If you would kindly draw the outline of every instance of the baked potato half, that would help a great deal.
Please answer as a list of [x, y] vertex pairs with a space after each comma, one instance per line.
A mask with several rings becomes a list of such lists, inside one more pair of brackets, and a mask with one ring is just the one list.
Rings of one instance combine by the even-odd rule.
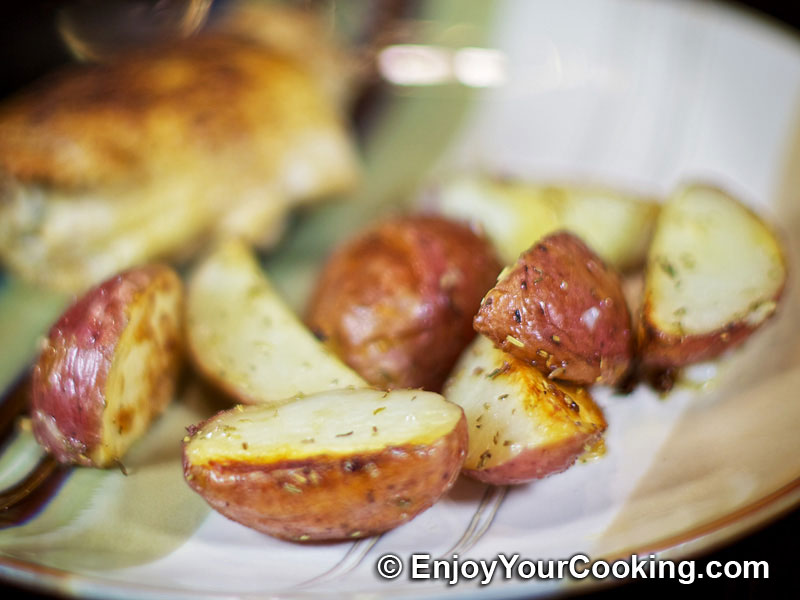
[[427, 201], [431, 208], [451, 218], [469, 223], [480, 228], [494, 244], [504, 265], [513, 263], [520, 254], [545, 235], [560, 229], [568, 230], [576, 234], [608, 264], [621, 271], [639, 266], [644, 262], [659, 208], [658, 204], [644, 197], [591, 185], [545, 185], [483, 175], [479, 176], [459, 176], [446, 181], [428, 195]]
[[602, 449], [602, 435], [607, 426], [602, 413], [585, 389], [550, 380], [537, 369], [496, 348], [488, 338], [479, 335], [463, 355], [443, 391], [446, 398], [462, 407], [467, 418], [469, 446], [463, 469], [464, 474], [484, 482], [497, 485], [522, 483], [560, 472], [568, 468], [583, 454]]
[[579, 384], [603, 383], [613, 385], [625, 375], [633, 358], [634, 338], [630, 315], [618, 274], [611, 269], [574, 234], [563, 231], [546, 236], [521, 255], [514, 266], [506, 270], [497, 283], [486, 295], [474, 320], [475, 329], [493, 341], [497, 347], [538, 368], [550, 378], [564, 380]]
[[719, 189], [702, 185], [692, 185], [680, 189], [662, 208], [648, 257], [645, 284], [645, 298], [639, 328], [642, 361], [647, 368], [666, 369], [711, 359], [744, 341], [775, 312], [785, 284], [787, 271], [779, 240], [761, 219], [738, 201]]
[[278, 295], [248, 247], [239, 241], [231, 240], [219, 245], [199, 263], [189, 277], [187, 307], [187, 336], [189, 353], [195, 367], [213, 383], [242, 403], [274, 403], [320, 391], [352, 387], [366, 387], [366, 382], [342, 362], [313, 336]]
[[422, 388], [438, 392], [458, 357], [474, 336], [472, 321], [484, 294], [495, 282], [500, 266], [488, 241], [462, 224], [434, 216], [406, 216], [381, 223], [338, 249], [326, 264], [310, 303], [307, 321], [312, 330], [346, 362], [370, 383], [382, 388]]
[[297, 541], [334, 540], [370, 536], [398, 526], [432, 505], [455, 482], [463, 462], [467, 443], [466, 422], [462, 410], [437, 394], [417, 390], [381, 391], [368, 389], [320, 392], [279, 406], [240, 406], [221, 413], [190, 431], [183, 448], [184, 475], [189, 485], [220, 513], [249, 527], [280, 538]]
[[31, 412], [33, 432], [38, 442], [60, 462], [99, 467], [106, 467], [118, 463], [132, 443], [144, 433], [152, 420], [163, 411], [172, 398], [182, 356], [183, 286], [176, 273], [166, 266], [152, 265], [126, 271], [106, 281], [90, 291], [66, 311], [52, 327], [33, 371], [32, 379]]

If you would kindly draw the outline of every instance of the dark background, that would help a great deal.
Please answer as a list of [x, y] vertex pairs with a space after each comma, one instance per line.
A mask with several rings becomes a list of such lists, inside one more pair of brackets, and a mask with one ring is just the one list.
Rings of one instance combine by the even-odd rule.
[[[723, 600], [754, 598], [800, 598], [800, 580], [796, 575], [800, 529], [800, 510], [795, 510], [758, 531], [730, 544], [698, 557], [698, 572], [709, 560], [717, 560], [723, 563], [734, 560], [767, 560], [770, 566], [770, 578], [766, 580], [699, 580], [691, 585], [669, 582], [636, 581], [584, 596], [593, 600], [612, 598], [639, 598], [644, 594], [661, 592], [685, 595], [691, 598], [709, 596]], [[0, 21], [0, 97], [7, 95], [45, 72], [70, 60], [53, 28], [53, 13], [63, 2], [52, 0], [5, 3]], [[800, 36], [800, 18], [795, 3], [774, 1], [730, 3], [750, 8], [767, 16]], [[17, 592], [21, 598], [30, 600], [49, 597], [0, 584], [0, 596]]]

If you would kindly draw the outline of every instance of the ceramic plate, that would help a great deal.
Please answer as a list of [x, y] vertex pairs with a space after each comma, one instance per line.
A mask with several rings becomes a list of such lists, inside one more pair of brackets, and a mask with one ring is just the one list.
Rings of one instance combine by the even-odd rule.
[[[409, 580], [406, 574], [388, 582], [378, 577], [375, 562], [385, 553], [480, 560], [517, 553], [528, 559], [564, 559], [580, 553], [596, 559], [654, 553], [682, 558], [763, 523], [800, 501], [800, 402], [800, 314], [797, 310], [800, 261], [800, 169], [800, 45], [792, 36], [750, 16], [709, 3], [594, 0], [496, 2], [495, 3], [439, 2], [422, 5], [410, 24], [418, 43], [446, 58], [431, 70], [425, 58], [394, 85], [375, 112], [364, 145], [367, 176], [362, 189], [347, 203], [325, 206], [304, 216], [266, 266], [288, 298], [299, 307], [324, 251], [354, 228], [390, 208], [396, 199], [414, 197], [425, 183], [451, 171], [482, 170], [535, 180], [592, 181], [663, 197], [685, 180], [705, 180], [722, 186], [776, 224], [784, 239], [792, 272], [781, 312], [743, 347], [714, 366], [715, 374], [705, 386], [677, 388], [664, 399], [643, 387], [626, 397], [595, 390], [609, 424], [605, 456], [542, 481], [506, 489], [461, 480], [441, 502], [406, 525], [377, 538], [338, 544], [300, 545], [271, 539], [213, 513], [182, 481], [178, 446], [185, 426], [198, 420], [209, 408], [189, 389], [126, 460], [128, 473], [77, 469], [64, 474], [49, 500], [22, 525], [0, 530], [0, 576], [60, 593], [101, 597], [466, 597], [507, 597], [554, 594], [576, 584], [566, 581], [495, 578], [490, 585]], [[32, 358], [36, 339], [64, 303], [6, 278], [0, 296], [0, 380], [7, 388]], [[2, 446], [0, 487], [10, 488], [34, 467], [41, 456], [29, 433], [18, 431]]]

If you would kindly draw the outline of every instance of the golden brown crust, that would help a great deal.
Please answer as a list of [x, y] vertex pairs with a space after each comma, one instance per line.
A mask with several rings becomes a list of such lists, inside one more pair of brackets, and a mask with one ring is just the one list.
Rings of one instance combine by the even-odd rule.
[[488, 242], [465, 226], [439, 217], [414, 216], [397, 219], [381, 224], [338, 250], [327, 263], [311, 301], [307, 320], [312, 330], [325, 340], [342, 359], [370, 383], [385, 388], [422, 388], [433, 391], [439, 389], [461, 352], [474, 336], [471, 323], [483, 295], [495, 281], [499, 265]]
[[128, 267], [156, 260], [179, 260], [198, 250], [209, 237], [239, 237], [263, 247], [275, 242], [290, 206], [343, 190], [356, 183], [358, 172], [353, 146], [337, 110], [304, 68], [274, 49], [220, 34], [209, 35], [137, 51], [104, 65], [76, 66], [49, 77], [0, 108], [0, 256], [9, 268], [40, 285], [77, 293]]
[[[648, 307], [650, 301], [646, 299], [638, 325], [637, 335], [639, 356], [642, 366], [648, 369], [672, 369], [716, 358], [724, 352], [741, 344], [757, 329], [769, 319], [764, 320], [755, 325], [742, 321], [731, 322], [716, 330], [701, 334], [678, 335], [665, 332], [652, 323], [649, 317], [651, 311]], [[782, 293], [778, 293], [774, 300], [778, 302]]]
[[463, 462], [467, 442], [466, 423], [463, 414], [456, 427], [448, 434], [429, 445], [392, 447], [366, 455], [340, 456], [321, 456], [272, 464], [211, 463], [203, 465], [191, 464], [184, 452], [184, 475], [188, 483], [215, 509], [227, 517], [264, 533], [295, 541], [318, 541], [365, 537], [384, 532], [409, 520], [436, 502], [454, 483]]
[[463, 470], [466, 475], [487, 483], [498, 485], [523, 483], [563, 471], [588, 451], [599, 449], [607, 425], [602, 412], [587, 390], [581, 387], [548, 379], [536, 368], [496, 348], [490, 340], [479, 335], [462, 357], [444, 390], [445, 398], [463, 407], [468, 423], [468, 451]]
[[207, 35], [176, 43], [143, 49], [105, 65], [76, 66], [47, 78], [0, 108], [0, 167], [20, 181], [75, 188], [102, 183], [131, 181], [160, 169], [167, 171], [193, 154], [214, 156], [236, 148], [247, 148], [251, 154], [239, 158], [268, 166], [277, 164], [286, 131], [311, 127], [317, 122], [336, 122], [329, 106], [305, 72], [289, 60], [245, 40], [219, 35]]
[[[785, 289], [788, 270], [786, 254], [778, 232], [752, 209], [713, 184], [697, 182], [683, 186], [664, 207], [656, 231], [656, 237], [650, 251], [645, 278], [644, 299], [637, 324], [637, 339], [639, 359], [646, 373], [658, 376], [669, 371], [668, 386], [672, 385], [674, 370], [691, 364], [715, 359], [728, 350], [738, 346], [775, 315]], [[731, 231], [720, 226], [721, 218], [728, 219], [736, 213], [750, 224], [750, 237], [740, 234], [739, 244], [754, 244], [753, 239], [761, 242], [747, 248], [746, 256], [771, 257], [769, 270], [761, 262], [758, 270], [771, 276], [760, 287], [749, 277], [741, 275], [749, 266], [736, 260], [723, 264], [717, 263], [716, 268], [692, 288], [686, 285], [683, 275], [697, 268], [693, 261], [704, 261], [707, 256], [730, 256]], [[694, 303], [695, 295], [702, 291], [705, 296], [714, 296], [717, 306], [725, 296], [742, 294], [742, 281], [749, 290], [753, 302], [747, 309], [736, 314], [724, 314], [721, 308], [704, 330], [696, 324], [692, 333], [686, 332], [683, 322], [687, 310], [701, 310]], [[686, 304], [669, 313], [664, 307], [665, 286], [656, 284], [659, 276], [667, 279], [674, 295], [679, 289]], [[704, 233], [694, 239], [695, 247], [676, 249], [674, 243], [675, 232], [696, 231]], [[708, 223], [703, 223], [703, 217], [693, 213], [691, 209], [708, 201], [709, 196], [716, 201]], [[710, 313], [706, 297], [705, 316], [709, 319]]]
[[605, 383], [613, 384], [627, 372], [633, 353], [633, 340], [631, 319], [618, 275], [611, 269], [576, 236], [567, 232], [557, 232], [546, 237], [520, 256], [515, 266], [486, 296], [474, 321], [474, 329], [490, 338], [498, 348], [536, 367], [549, 376], [581, 384]]
[[502, 376], [516, 377], [529, 392], [526, 409], [528, 415], [536, 414], [541, 428], [550, 434], [551, 442], [526, 448], [508, 462], [481, 470], [464, 470], [465, 474], [482, 481], [499, 485], [521, 483], [542, 478], [565, 471], [583, 455], [601, 448], [603, 435], [608, 426], [604, 414], [587, 389], [569, 383], [548, 381], [544, 386], [539, 374], [523, 362], [509, 355], [506, 370]]

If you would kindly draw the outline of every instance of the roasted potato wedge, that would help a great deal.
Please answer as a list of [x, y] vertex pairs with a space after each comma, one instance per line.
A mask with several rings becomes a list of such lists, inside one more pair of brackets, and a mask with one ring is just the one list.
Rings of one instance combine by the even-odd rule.
[[93, 289], [67, 310], [52, 327], [33, 371], [31, 416], [34, 434], [39, 443], [61, 462], [106, 468], [120, 461], [130, 445], [144, 433], [152, 420], [163, 411], [172, 398], [182, 354], [183, 291], [182, 284], [176, 273], [166, 266], [155, 265], [136, 268], [115, 276]]
[[321, 392], [277, 407], [263, 406], [237, 407], [215, 416], [189, 433], [183, 449], [184, 473], [188, 484], [219, 512], [233, 520], [273, 536], [298, 541], [334, 540], [374, 535], [404, 523], [433, 504], [455, 481], [464, 459], [467, 444], [466, 423], [462, 410], [437, 394], [416, 390], [384, 392], [367, 389]]
[[634, 339], [630, 316], [619, 277], [576, 236], [568, 232], [556, 232], [545, 237], [520, 256], [515, 266], [505, 271], [495, 287], [487, 293], [474, 320], [475, 329], [493, 341], [497, 347], [538, 368], [549, 377], [581, 384], [605, 383], [614, 384], [624, 376], [632, 361]]
[[541, 185], [486, 176], [460, 176], [447, 181], [431, 194], [430, 207], [449, 217], [470, 223], [481, 228], [496, 247], [502, 261], [506, 264], [513, 263], [520, 254], [543, 236], [560, 229], [569, 230], [576, 234], [608, 264], [620, 270], [636, 267], [643, 264], [658, 210], [659, 205], [645, 198], [596, 186], [563, 186]]
[[324, 269], [309, 306], [307, 321], [310, 327], [347, 363], [372, 384], [384, 388], [422, 388], [438, 391], [458, 357], [474, 336], [471, 323], [483, 296], [495, 281], [500, 268], [489, 242], [461, 224], [440, 217], [408, 216], [382, 223], [346, 244], [331, 257]]
[[664, 368], [677, 367], [713, 358], [743, 341], [774, 313], [783, 290], [787, 272], [780, 244], [771, 230], [761, 219], [732, 197], [713, 187], [694, 185], [679, 190], [663, 207], [648, 258], [645, 285], [645, 299], [639, 329], [642, 360], [647, 367]]
[[189, 353], [196, 368], [215, 384], [241, 402], [250, 404], [282, 402], [299, 395], [348, 387], [366, 387], [366, 382], [337, 358], [311, 334], [278, 295], [248, 248], [239, 241], [229, 241], [217, 246], [196, 268], [189, 278], [187, 308], [187, 334]]
[[494, 347], [490, 340], [479, 335], [463, 355], [443, 391], [445, 397], [463, 408], [467, 418], [469, 446], [463, 470], [466, 475], [491, 484], [515, 484], [541, 478], [568, 469], [582, 454], [602, 449], [602, 434], [607, 427], [602, 412], [585, 389], [549, 380], [537, 369]]

